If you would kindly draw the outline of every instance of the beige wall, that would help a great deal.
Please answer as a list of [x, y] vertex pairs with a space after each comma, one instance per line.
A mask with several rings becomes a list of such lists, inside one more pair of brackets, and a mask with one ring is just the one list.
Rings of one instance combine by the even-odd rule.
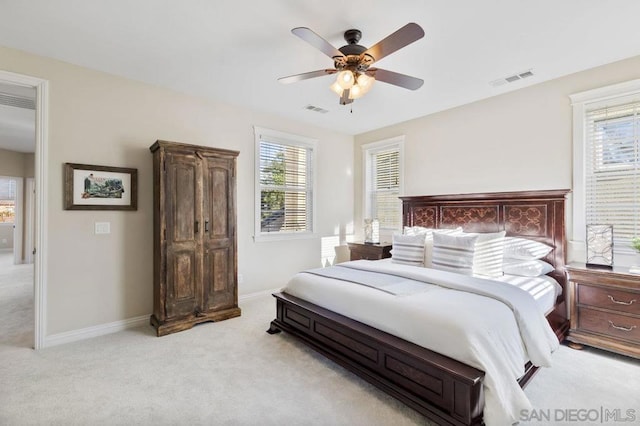
[[28, 178], [33, 178], [35, 175], [35, 153], [24, 153], [23, 156], [23, 177]]
[[[23, 177], [31, 177], [34, 175], [27, 176], [25, 173], [25, 157], [30, 154], [2, 149], [0, 149], [0, 176]], [[32, 161], [34, 157], [31, 155]], [[33, 170], [33, 165], [30, 169]]]
[[[640, 78], [640, 56], [532, 86], [516, 91], [356, 136], [354, 148], [355, 220], [357, 231], [361, 232], [363, 198], [362, 189], [362, 144], [405, 134], [404, 195], [413, 195], [572, 188], [572, 111], [569, 94]], [[571, 233], [571, 217], [566, 230]], [[572, 210], [569, 202], [569, 217]]]
[[[238, 241], [239, 271], [245, 282], [238, 287], [241, 295], [279, 287], [296, 271], [320, 265], [321, 239], [253, 243], [254, 205], [254, 137], [252, 125], [256, 125], [319, 139], [318, 150], [317, 232], [320, 237], [331, 236], [351, 225], [353, 212], [352, 137], [312, 127], [264, 113], [213, 102], [14, 50], [0, 47], [0, 69], [46, 79], [50, 82], [48, 168], [48, 207], [47, 334], [50, 335], [149, 314], [152, 310], [152, 158], [148, 148], [157, 138], [238, 150]], [[63, 166], [66, 162], [138, 168], [139, 178], [138, 210], [133, 212], [95, 211], [65, 211], [62, 206]], [[111, 235], [94, 235], [94, 224], [98, 221], [111, 222]]]

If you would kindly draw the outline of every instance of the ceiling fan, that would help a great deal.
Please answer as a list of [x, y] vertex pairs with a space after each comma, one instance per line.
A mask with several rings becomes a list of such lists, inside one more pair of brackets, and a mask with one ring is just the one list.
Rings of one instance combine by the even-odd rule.
[[340, 96], [340, 105], [348, 104], [367, 93], [375, 80], [412, 90], [420, 88], [423, 84], [423, 80], [418, 78], [378, 68], [371, 68], [372, 64], [423, 37], [425, 32], [417, 23], [409, 23], [371, 47], [367, 48], [358, 44], [362, 36], [361, 31], [354, 29], [346, 30], [344, 37], [348, 44], [337, 49], [323, 38], [307, 27], [299, 27], [292, 29], [292, 33], [321, 51], [334, 60], [334, 68], [314, 71], [284, 77], [277, 79], [282, 83], [291, 83], [337, 73], [337, 80], [330, 88]]

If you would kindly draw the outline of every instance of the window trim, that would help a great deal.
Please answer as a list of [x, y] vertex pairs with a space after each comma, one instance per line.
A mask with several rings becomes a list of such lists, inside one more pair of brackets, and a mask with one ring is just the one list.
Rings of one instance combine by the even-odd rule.
[[[579, 245], [580, 249], [586, 252], [586, 172], [585, 153], [586, 121], [586, 111], [612, 105], [617, 105], [640, 100], [640, 79], [637, 79], [621, 83], [594, 89], [570, 95], [573, 109], [573, 188], [572, 201], [573, 211], [572, 242]], [[622, 265], [627, 263], [632, 264], [636, 255], [630, 252], [628, 257], [623, 253], [615, 259], [623, 262], [615, 262]]]
[[[316, 220], [317, 174], [318, 140], [313, 138], [292, 134], [258, 126], [254, 126], [254, 235], [253, 237], [255, 242], [275, 241], [316, 238], [317, 237], [316, 228], [317, 230]], [[299, 147], [311, 148], [312, 152], [311, 159], [311, 190], [312, 194], [311, 201], [311, 230], [303, 231], [282, 231], [265, 233], [261, 232], [261, 195], [260, 172], [260, 144], [261, 140], [266, 140], [271, 142]]]
[[[369, 171], [372, 166], [372, 155], [374, 152], [390, 148], [397, 147], [399, 154], [399, 177], [400, 181], [398, 190], [399, 196], [403, 196], [404, 192], [404, 149], [405, 135], [400, 135], [394, 137], [362, 145], [362, 166], [363, 180], [363, 196], [362, 205], [363, 219], [368, 218], [370, 214], [371, 204], [370, 199], [368, 195], [372, 184]], [[380, 231], [398, 231], [402, 230], [402, 208], [400, 208], [398, 217], [399, 221], [399, 228], [380, 227]]]

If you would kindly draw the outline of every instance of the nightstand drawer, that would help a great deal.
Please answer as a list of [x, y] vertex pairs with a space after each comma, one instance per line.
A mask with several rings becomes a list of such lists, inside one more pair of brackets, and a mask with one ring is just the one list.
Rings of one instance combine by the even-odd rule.
[[640, 318], [631, 317], [598, 310], [581, 307], [578, 310], [578, 326], [580, 329], [603, 334], [637, 342], [640, 342]]
[[596, 287], [582, 284], [579, 284], [577, 293], [578, 303], [581, 305], [587, 305], [600, 307], [621, 312], [636, 314], [640, 314], [640, 294], [607, 288]]

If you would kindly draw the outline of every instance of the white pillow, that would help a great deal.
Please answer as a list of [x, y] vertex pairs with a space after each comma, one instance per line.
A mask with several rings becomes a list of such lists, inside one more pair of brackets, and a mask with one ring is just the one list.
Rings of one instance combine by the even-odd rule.
[[432, 232], [434, 228], [429, 228], [418, 226], [404, 226], [403, 230], [403, 234], [406, 235], [424, 235], [428, 234], [429, 236]]
[[473, 260], [475, 251], [475, 247], [478, 235], [451, 235], [438, 232], [433, 234], [433, 243], [432, 268], [469, 275], [473, 275]]
[[505, 231], [493, 233], [466, 233], [450, 235], [434, 232], [434, 242], [432, 263], [434, 268], [470, 275], [478, 275], [492, 277], [503, 276], [502, 268], [504, 249], [504, 241]]
[[554, 267], [550, 264], [541, 260], [527, 260], [505, 259], [503, 265], [503, 270], [505, 274], [522, 276], [527, 277], [536, 277], [548, 274], [554, 270]]
[[424, 253], [425, 239], [424, 235], [407, 235], [393, 234], [393, 244], [391, 252], [392, 258], [391, 262], [417, 266], [424, 266]]
[[457, 228], [444, 229], [433, 229], [431, 233], [427, 237], [425, 241], [425, 250], [424, 267], [432, 267], [433, 249], [434, 244], [433, 235], [435, 233], [443, 234], [448, 235], [457, 235], [463, 233], [462, 226]]
[[504, 257], [509, 259], [530, 260], [542, 259], [554, 249], [552, 247], [540, 242], [523, 238], [515, 237], [506, 237], [505, 240]]
[[423, 235], [425, 239], [424, 260], [423, 266], [428, 267], [432, 267], [433, 236], [433, 232], [439, 232], [445, 234], [458, 234], [463, 232], [461, 227], [454, 228], [448, 229], [446, 228], [442, 229], [421, 227], [419, 226], [412, 226], [414, 227], [404, 226], [404, 235]]

